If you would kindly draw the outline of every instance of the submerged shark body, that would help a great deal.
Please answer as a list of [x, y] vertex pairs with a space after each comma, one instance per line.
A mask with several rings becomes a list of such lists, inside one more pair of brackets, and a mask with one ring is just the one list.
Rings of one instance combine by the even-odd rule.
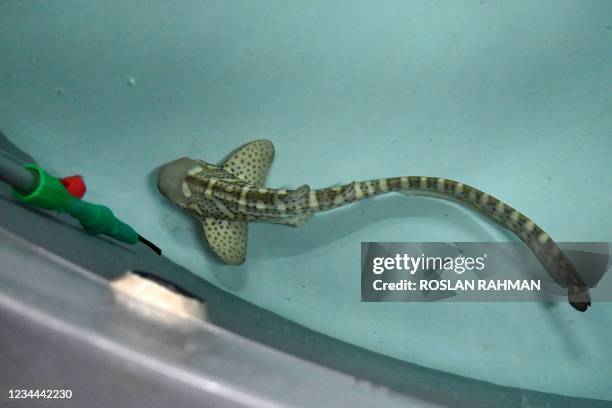
[[367, 181], [359, 181], [340, 186], [312, 191], [306, 184], [294, 190], [265, 188], [264, 184], [274, 156], [274, 146], [269, 140], [256, 140], [237, 149], [219, 166], [187, 158], [179, 159], [162, 166], [158, 178], [158, 187], [161, 193], [172, 202], [194, 215], [201, 221], [206, 238], [214, 252], [225, 262], [232, 265], [239, 265], [245, 262], [249, 222], [266, 222], [300, 226], [315, 213], [332, 209], [360, 200], [389, 192], [398, 192], [442, 198], [459, 202], [481, 213], [515, 234], [527, 245], [557, 283], [568, 290], [569, 302], [576, 310], [585, 311], [591, 303], [586, 285], [571, 262], [549, 236], [526, 216], [496, 198], [473, 187], [448, 179], [420, 176], [386, 178]]

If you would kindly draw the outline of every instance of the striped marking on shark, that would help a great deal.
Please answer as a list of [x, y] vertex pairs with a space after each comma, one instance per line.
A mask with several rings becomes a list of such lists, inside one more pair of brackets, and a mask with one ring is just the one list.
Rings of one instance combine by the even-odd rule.
[[570, 304], [578, 310], [585, 311], [591, 304], [587, 287], [574, 266], [548, 234], [526, 216], [495, 197], [466, 184], [444, 178], [421, 176], [406, 176], [354, 182], [344, 185], [311, 191], [307, 184], [294, 190], [278, 189], [263, 187], [274, 156], [274, 146], [269, 140], [257, 140], [246, 144], [235, 150], [218, 166], [198, 160], [181, 158], [162, 166], [158, 176], [158, 190], [172, 202], [190, 213], [201, 221], [206, 239], [215, 253], [225, 262], [232, 265], [240, 265], [245, 261], [248, 236], [248, 222], [265, 222], [299, 226], [306, 222], [315, 213], [326, 211], [374, 196], [391, 192], [435, 197], [454, 201], [471, 208], [512, 232], [527, 245], [547, 271], [559, 285], [567, 289]]

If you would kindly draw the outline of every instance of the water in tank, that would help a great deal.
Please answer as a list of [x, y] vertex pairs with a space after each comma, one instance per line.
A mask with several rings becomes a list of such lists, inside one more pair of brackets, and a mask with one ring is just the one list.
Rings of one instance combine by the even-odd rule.
[[139, 2], [60, 2], [45, 3], [5, 1], [0, 4], [0, 127], [13, 141], [55, 174], [83, 174], [89, 186], [88, 199], [110, 205], [116, 214], [160, 246], [170, 259], [227, 291], [317, 331], [388, 356], [459, 375], [503, 385], [579, 397], [612, 401], [612, 303], [598, 302], [583, 314], [564, 303], [511, 302], [419, 303], [413, 302], [361, 303], [360, 250], [362, 241], [399, 242], [497, 242], [517, 239], [483, 217], [459, 205], [436, 199], [386, 195], [317, 215], [299, 228], [261, 222], [250, 226], [246, 262], [239, 266], [226, 265], [209, 249], [197, 220], [169, 203], [156, 188], [158, 166], [184, 156], [218, 164], [229, 152], [248, 141], [264, 138], [273, 142], [276, 152], [266, 185], [289, 189], [307, 184], [313, 189], [388, 176], [438, 176], [469, 183], [521, 210], [558, 241], [612, 241], [612, 166], [612, 3], [608, 1], [405, 1], [223, 2], [219, 1]]

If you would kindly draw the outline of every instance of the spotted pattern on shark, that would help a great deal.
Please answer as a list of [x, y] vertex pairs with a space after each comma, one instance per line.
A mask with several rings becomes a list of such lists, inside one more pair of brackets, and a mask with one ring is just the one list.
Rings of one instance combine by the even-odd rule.
[[578, 310], [585, 311], [590, 305], [590, 297], [586, 286], [575, 267], [548, 234], [526, 216], [497, 198], [469, 185], [445, 178], [422, 176], [404, 176], [352, 182], [344, 185], [316, 190], [311, 190], [307, 184], [292, 190], [265, 187], [266, 178], [274, 156], [274, 146], [270, 141], [261, 139], [248, 143], [233, 152], [218, 166], [198, 160], [182, 158], [169, 163], [162, 167], [158, 177], [158, 187], [161, 193], [171, 201], [197, 217], [202, 223], [206, 238], [214, 252], [225, 262], [232, 265], [240, 265], [245, 261], [248, 236], [248, 222], [265, 222], [299, 226], [306, 222], [315, 213], [330, 210], [368, 198], [392, 192], [435, 197], [454, 201], [471, 208], [512, 232], [527, 245], [547, 271], [560, 286], [567, 288], [570, 304]]

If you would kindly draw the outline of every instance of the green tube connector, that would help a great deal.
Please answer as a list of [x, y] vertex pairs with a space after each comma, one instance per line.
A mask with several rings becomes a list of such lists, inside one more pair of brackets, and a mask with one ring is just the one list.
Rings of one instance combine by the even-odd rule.
[[138, 243], [138, 234], [133, 228], [116, 218], [108, 207], [83, 201], [69, 194], [58, 178], [51, 176], [38, 166], [33, 164], [23, 166], [38, 176], [38, 184], [32, 192], [25, 194], [14, 188], [13, 189], [14, 196], [21, 201], [42, 208], [67, 213], [78, 220], [86, 232], [94, 235], [104, 234], [126, 243], [133, 244]]

